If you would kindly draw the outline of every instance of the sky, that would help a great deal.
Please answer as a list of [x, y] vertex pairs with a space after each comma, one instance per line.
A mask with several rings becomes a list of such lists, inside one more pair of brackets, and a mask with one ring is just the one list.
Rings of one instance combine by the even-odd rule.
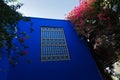
[[75, 6], [79, 5], [79, 0], [17, 0], [20, 2], [24, 4], [18, 11], [22, 13], [24, 15], [22, 16], [34, 17], [43, 18], [58, 19], [65, 19], [65, 14], [68, 14]]

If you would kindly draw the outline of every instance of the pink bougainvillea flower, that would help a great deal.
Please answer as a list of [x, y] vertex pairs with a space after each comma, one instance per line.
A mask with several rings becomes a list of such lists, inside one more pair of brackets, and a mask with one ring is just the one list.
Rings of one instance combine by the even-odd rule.
[[109, 21], [108, 26], [112, 26], [112, 25]]
[[[87, 1], [82, 0], [80, 3], [80, 5], [75, 7], [70, 13], [71, 14], [67, 16], [72, 17], [74, 14], [74, 17], [75, 15], [77, 19], [78, 18], [82, 16], [84, 15], [82, 14], [86, 15], [86, 13], [90, 15], [94, 13], [95, 11], [93, 7], [92, 8], [92, 4], [97, 0], [85, 0]], [[72, 13], [72, 16], [71, 15]]]
[[106, 20], [103, 13], [99, 13], [98, 16], [99, 20], [102, 21]]
[[84, 20], [82, 19], [81, 18], [79, 23], [81, 27], [84, 23]]
[[24, 54], [28, 54], [28, 50], [24, 50], [23, 53]]
[[19, 40], [20, 42], [24, 42], [25, 40], [25, 38], [20, 38]]
[[110, 20], [112, 19], [109, 17], [107, 17], [108, 22]]
[[28, 54], [28, 52], [29, 51], [25, 50], [21, 52], [21, 56], [25, 56], [24, 55]]

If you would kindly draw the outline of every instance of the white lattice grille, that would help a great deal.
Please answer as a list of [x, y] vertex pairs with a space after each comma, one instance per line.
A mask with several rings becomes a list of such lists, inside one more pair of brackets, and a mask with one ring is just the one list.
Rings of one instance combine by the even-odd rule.
[[53, 61], [66, 60], [70, 60], [70, 58], [68, 48], [66, 42], [65, 36], [64, 33], [64, 29], [62, 28], [55, 28], [45, 27], [41, 27], [41, 61]]

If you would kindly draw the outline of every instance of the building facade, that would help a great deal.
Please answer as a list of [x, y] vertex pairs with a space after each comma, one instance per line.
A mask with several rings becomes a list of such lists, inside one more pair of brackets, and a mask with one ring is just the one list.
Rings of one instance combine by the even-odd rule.
[[[29, 47], [28, 49], [28, 53], [25, 57], [20, 59], [20, 63], [18, 64], [14, 67], [10, 67], [8, 63], [4, 61], [3, 63], [6, 63], [7, 66], [6, 67], [7, 71], [5, 72], [0, 71], [0, 80], [102, 80], [102, 78], [97, 67], [93, 58], [85, 41], [81, 39], [80, 38], [77, 34], [75, 30], [73, 29], [73, 25], [69, 22], [71, 21], [63, 20], [48, 19], [38, 18], [31, 18], [32, 25], [34, 30], [32, 34], [30, 34], [30, 38], [26, 41], [26, 43]], [[21, 29], [22, 30], [27, 32], [28, 33], [31, 25], [29, 23], [22, 21], [20, 21], [19, 24], [18, 24]], [[23, 61], [26, 59], [30, 59], [32, 63], [28, 64], [27, 64]], [[2, 64], [2, 63], [0, 64], [1, 66]]]

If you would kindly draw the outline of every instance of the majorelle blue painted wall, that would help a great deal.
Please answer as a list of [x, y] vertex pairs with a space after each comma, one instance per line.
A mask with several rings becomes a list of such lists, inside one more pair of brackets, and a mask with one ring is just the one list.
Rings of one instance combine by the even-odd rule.
[[[8, 62], [2, 61], [4, 65], [3, 66], [3, 67], [8, 70], [5, 72], [0, 72], [0, 80], [102, 80], [101, 76], [93, 58], [89, 50], [87, 45], [86, 45], [85, 41], [81, 40], [78, 36], [76, 32], [73, 28], [72, 23], [71, 25], [70, 21], [64, 20], [46, 19], [40, 18], [31, 18], [31, 20], [33, 24], [34, 31], [30, 36], [30, 40], [29, 38], [26, 42], [29, 47], [28, 50], [28, 54], [23, 58], [22, 56], [20, 62], [14, 67], [10, 67]], [[41, 26], [56, 27], [63, 28], [64, 30], [65, 35], [68, 48], [70, 56], [70, 60], [54, 61], [49, 61], [41, 62], [40, 55], [41, 57], [41, 32], [40, 30]], [[27, 32], [29, 31], [30, 25], [29, 23], [22, 21], [20, 21], [19, 25], [21, 29], [26, 31]], [[31, 63], [29, 64], [24, 61], [26, 59], [30, 59], [31, 61]]]

